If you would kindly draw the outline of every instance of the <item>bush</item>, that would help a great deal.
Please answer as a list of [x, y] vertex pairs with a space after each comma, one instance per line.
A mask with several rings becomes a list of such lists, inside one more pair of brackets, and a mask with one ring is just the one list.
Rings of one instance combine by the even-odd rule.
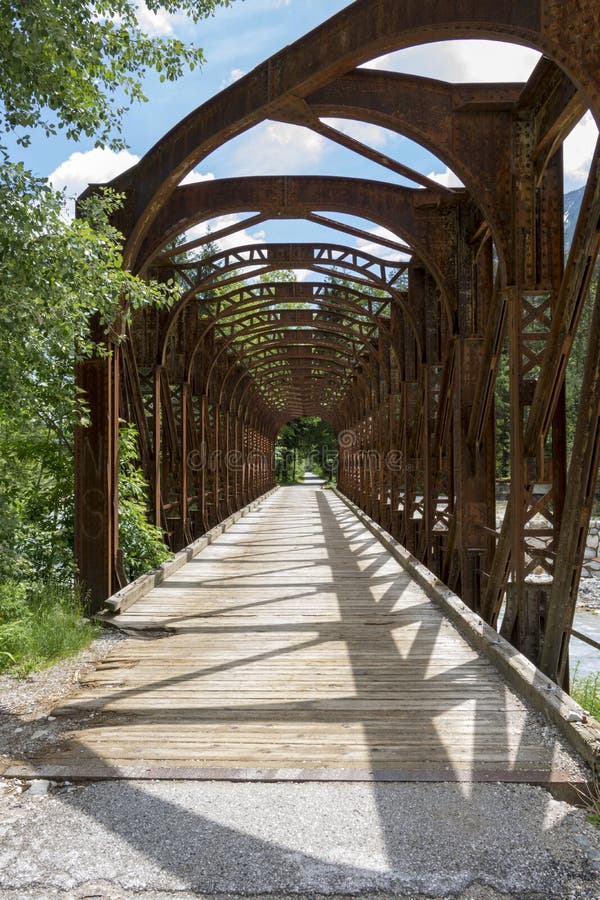
[[16, 581], [7, 581], [0, 584], [0, 671], [14, 670], [22, 674], [44, 666], [75, 653], [89, 644], [98, 633], [99, 628], [83, 617], [83, 600], [79, 593], [71, 588], [53, 581], [38, 581], [27, 585]]
[[172, 555], [164, 543], [161, 530], [149, 522], [147, 516], [148, 487], [138, 463], [137, 440], [138, 435], [134, 426], [124, 423], [120, 427], [119, 461], [119, 540], [126, 577], [131, 581], [169, 559]]

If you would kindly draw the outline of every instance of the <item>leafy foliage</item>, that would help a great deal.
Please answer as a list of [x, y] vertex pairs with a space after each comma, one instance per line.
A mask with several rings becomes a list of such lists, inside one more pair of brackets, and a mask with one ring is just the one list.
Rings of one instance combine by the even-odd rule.
[[[0, 220], [0, 474], [0, 669], [10, 668], [23, 673], [77, 651], [94, 637], [98, 629], [82, 618], [82, 598], [76, 586], [73, 553], [73, 429], [77, 421], [85, 421], [85, 402], [75, 396], [73, 371], [76, 358], [101, 352], [89, 337], [89, 319], [94, 315], [109, 328], [121, 297], [127, 297], [133, 307], [170, 302], [172, 288], [142, 283], [121, 269], [120, 237], [107, 221], [118, 200], [109, 194], [88, 204], [89, 219], [67, 223], [61, 215], [61, 199], [18, 166], [6, 162], [0, 171], [0, 192], [7, 215]], [[145, 484], [135, 467], [127, 444], [122, 477], [123, 538], [126, 562], [131, 578], [169, 556], [159, 534], [144, 520]]]
[[111, 193], [87, 202], [87, 218], [68, 223], [62, 216], [61, 197], [21, 167], [5, 161], [0, 168], [0, 198], [5, 214], [0, 219], [0, 578], [5, 577], [18, 565], [23, 578], [73, 578], [73, 429], [76, 422], [85, 422], [85, 402], [74, 393], [74, 360], [101, 351], [89, 336], [90, 317], [96, 317], [108, 329], [124, 296], [134, 308], [171, 302], [173, 287], [147, 284], [121, 268], [121, 238], [108, 221], [119, 200]]
[[496, 476], [500, 479], [510, 478], [510, 392], [509, 369], [508, 338], [506, 338], [499, 361], [495, 390], [496, 432]]
[[165, 546], [161, 530], [149, 523], [147, 516], [147, 507], [148, 487], [138, 463], [137, 444], [138, 433], [134, 427], [126, 423], [122, 423], [119, 436], [119, 539], [126, 576], [131, 581], [170, 558], [171, 554]]
[[[87, 218], [68, 223], [62, 216], [62, 198], [22, 168], [5, 160], [0, 169], [0, 195], [5, 213], [0, 222], [0, 667], [23, 673], [80, 650], [96, 635], [98, 629], [82, 618], [82, 598], [76, 586], [73, 553], [73, 430], [76, 422], [85, 422], [85, 401], [74, 394], [74, 364], [76, 359], [105, 351], [89, 338], [90, 317], [110, 328], [122, 297], [134, 307], [170, 303], [174, 288], [141, 282], [122, 269], [121, 238], [108, 221], [119, 200], [111, 193], [87, 202]], [[124, 504], [128, 548], [136, 536], [137, 547], [128, 551], [134, 567], [151, 548], [155, 558], [166, 555], [165, 545], [156, 548], [142, 527], [130, 523], [144, 506], [138, 494], [144, 489], [132, 470], [124, 473]]]
[[[3, 74], [0, 90], [0, 131], [25, 130], [19, 139], [27, 144], [29, 130], [40, 126], [48, 136], [64, 129], [69, 138], [96, 137], [96, 145], [108, 144], [117, 150], [125, 145], [118, 135], [123, 114], [132, 102], [144, 101], [143, 78], [150, 69], [158, 72], [161, 80], [177, 80], [187, 67], [191, 70], [204, 61], [202, 50], [172, 37], [150, 36], [140, 27], [139, 4], [133, 0], [38, 0], [34, 3], [0, 0], [0, 68]], [[183, 13], [195, 22], [212, 14], [217, 6], [229, 6], [232, 0], [146, 0], [146, 8], [152, 12]]]
[[[576, 665], [572, 678], [570, 693], [574, 700], [595, 718], [600, 720], [600, 672], [595, 672], [585, 676], [580, 676]], [[596, 780], [595, 785], [595, 791], [589, 806], [589, 821], [600, 829], [600, 785]]]
[[0, 202], [4, 211], [0, 221], [0, 384], [3, 403], [12, 402], [14, 409], [21, 409], [24, 401], [42, 417], [65, 395], [66, 383], [72, 376], [74, 346], [82, 357], [99, 351], [89, 332], [90, 317], [96, 316], [108, 331], [123, 301], [134, 309], [149, 304], [165, 304], [172, 298], [172, 286], [144, 282], [122, 269], [121, 236], [110, 224], [110, 217], [120, 203], [119, 197], [108, 191], [87, 201], [83, 206], [84, 218], [68, 222], [63, 217], [62, 198], [20, 165], [5, 161], [0, 168]]
[[[122, 199], [109, 191], [82, 204], [82, 217], [71, 223], [64, 218], [63, 197], [10, 158], [0, 145], [0, 421], [0, 669], [9, 666], [23, 672], [72, 652], [90, 641], [97, 630], [82, 618], [82, 599], [76, 587], [73, 554], [73, 440], [75, 423], [86, 424], [85, 399], [75, 394], [74, 365], [77, 359], [109, 352], [104, 334], [117, 341], [124, 323], [120, 310], [167, 304], [179, 294], [175, 285], [147, 283], [122, 270], [122, 236], [109, 224]], [[0, 0], [0, 64], [3, 76], [0, 86], [0, 136], [14, 130], [21, 143], [28, 144], [32, 129], [41, 128], [48, 136], [62, 129], [69, 138], [96, 137], [96, 145], [125, 146], [118, 132], [127, 104], [144, 99], [141, 83], [151, 68], [170, 81], [202, 62], [202, 51], [173, 38], [151, 37], [144, 32], [137, 17], [144, 4], [134, 0], [36, 0], [35, 4]], [[168, 556], [159, 533], [145, 522], [146, 487], [135, 460], [134, 433], [125, 433], [121, 481], [122, 538], [130, 577]], [[185, 13], [195, 22], [232, 0], [147, 0], [144, 8], [153, 12]]]
[[337, 469], [337, 442], [336, 437], [330, 425], [318, 417], [305, 417], [292, 420], [283, 426], [279, 434], [276, 449], [276, 469], [278, 481], [282, 483], [293, 483], [301, 479], [307, 469], [320, 477], [328, 479], [333, 477]]

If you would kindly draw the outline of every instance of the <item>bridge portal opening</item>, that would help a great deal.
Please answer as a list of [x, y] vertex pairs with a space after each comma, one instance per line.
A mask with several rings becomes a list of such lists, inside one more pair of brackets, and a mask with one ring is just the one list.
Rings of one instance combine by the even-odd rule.
[[320, 417], [310, 416], [291, 419], [280, 429], [275, 448], [275, 467], [277, 480], [280, 485], [289, 485], [301, 482], [308, 473], [332, 483], [336, 482], [338, 463], [338, 444], [336, 435], [332, 426]]

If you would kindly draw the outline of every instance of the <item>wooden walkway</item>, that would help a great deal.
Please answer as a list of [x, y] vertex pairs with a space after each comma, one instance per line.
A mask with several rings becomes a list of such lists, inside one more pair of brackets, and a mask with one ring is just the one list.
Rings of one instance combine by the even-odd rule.
[[[495, 669], [468, 644], [418, 586], [334, 493], [310, 486], [281, 489], [118, 619], [123, 627], [152, 630], [118, 644], [72, 699], [53, 714], [73, 717], [73, 727], [65, 741], [39, 759], [30, 760], [23, 771], [54, 777], [388, 778], [402, 780], [550, 780], [553, 774], [553, 748], [540, 742], [535, 717], [503, 682]], [[167, 637], [155, 629], [169, 629]]]

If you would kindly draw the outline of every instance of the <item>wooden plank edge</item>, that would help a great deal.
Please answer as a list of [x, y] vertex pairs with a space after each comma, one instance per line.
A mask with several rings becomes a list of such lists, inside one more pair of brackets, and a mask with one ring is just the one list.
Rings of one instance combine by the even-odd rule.
[[114, 594], [105, 601], [107, 612], [102, 612], [95, 618], [101, 621], [105, 618], [126, 610], [190, 561], [238, 521], [257, 508], [278, 490], [278, 485], [238, 511], [237, 511], [191, 544], [179, 551], [169, 560], [156, 569], [151, 570], [138, 578]]
[[151, 780], [257, 782], [367, 782], [392, 783], [525, 784], [546, 789], [556, 798], [585, 805], [592, 795], [593, 786], [590, 782], [576, 778], [562, 771], [473, 771], [469, 769], [363, 769], [248, 767], [181, 766], [116, 766], [96, 764], [60, 765], [19, 763], [11, 765], [3, 773], [3, 777], [33, 780], [41, 778], [59, 781], [105, 781], [128, 780], [147, 781]]
[[600, 723], [499, 634], [442, 582], [423, 564], [377, 523], [334, 487], [333, 492], [357, 517], [444, 612], [471, 645], [482, 652], [497, 668], [512, 688], [554, 725], [591, 768], [593, 779], [600, 779]]

